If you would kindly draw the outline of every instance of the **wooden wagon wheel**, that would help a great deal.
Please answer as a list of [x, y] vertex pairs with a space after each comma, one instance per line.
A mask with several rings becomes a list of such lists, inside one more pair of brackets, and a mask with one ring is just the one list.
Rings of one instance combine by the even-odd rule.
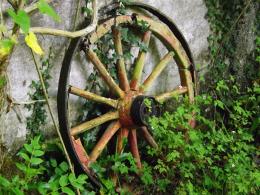
[[[63, 62], [59, 83], [58, 98], [58, 109], [60, 128], [65, 144], [74, 163], [76, 171], [80, 172], [85, 171], [95, 184], [99, 184], [98, 180], [90, 167], [90, 164], [97, 161], [102, 152], [115, 135], [117, 138], [117, 143], [111, 143], [116, 145], [116, 152], [121, 153], [123, 149], [123, 140], [127, 137], [130, 150], [136, 161], [137, 168], [142, 168], [141, 158], [139, 154], [137, 139], [144, 139], [147, 143], [153, 147], [157, 147], [157, 144], [149, 130], [147, 118], [158, 115], [160, 104], [170, 99], [176, 95], [187, 94], [190, 102], [194, 102], [194, 70], [191, 55], [187, 44], [174, 24], [170, 22], [165, 16], [149, 7], [142, 6], [146, 9], [159, 17], [165, 22], [159, 22], [149, 17], [137, 14], [116, 16], [106, 20], [99, 25], [96, 30], [87, 37], [72, 40]], [[123, 47], [121, 39], [120, 25], [130, 29], [134, 28], [142, 34], [142, 41], [144, 45], [149, 46], [150, 37], [153, 36], [161, 41], [168, 51], [144, 80], [143, 83], [141, 79], [146, 60], [146, 51], [140, 50], [133, 66], [133, 70], [130, 74], [126, 68], [123, 56]], [[105, 97], [71, 85], [69, 80], [72, 61], [74, 55], [79, 49], [84, 52], [87, 58], [93, 65], [100, 77], [110, 90], [112, 95]], [[71, 127], [70, 123], [69, 108], [68, 106], [70, 97], [75, 95], [90, 100], [109, 107], [111, 110], [98, 117], [81, 123]], [[105, 65], [94, 51], [93, 48], [97, 41], [108, 33], [112, 33], [116, 54], [119, 56], [116, 65], [119, 83], [117, 83], [109, 73]], [[179, 69], [179, 74], [181, 82], [181, 86], [161, 94], [147, 95], [146, 93], [169, 63], [173, 58]], [[91, 151], [86, 151], [83, 145], [79, 135], [105, 123], [109, 124], [104, 132]], [[140, 30], [139, 23], [145, 23], [149, 27], [144, 31]], [[143, 132], [141, 138], [137, 137], [137, 129]], [[145, 103], [148, 100], [150, 104]]]

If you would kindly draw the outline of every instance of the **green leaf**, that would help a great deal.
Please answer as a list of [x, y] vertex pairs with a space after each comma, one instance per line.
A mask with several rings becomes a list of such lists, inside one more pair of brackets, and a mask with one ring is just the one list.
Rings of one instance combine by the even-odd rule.
[[38, 165], [42, 163], [44, 161], [40, 158], [33, 158], [32, 157], [31, 162], [33, 165]]
[[62, 192], [67, 194], [70, 195], [75, 195], [75, 194], [70, 188], [66, 187], [62, 187]]
[[37, 157], [45, 155], [43, 154], [45, 153], [41, 150], [35, 150], [33, 153], [33, 155]]
[[0, 175], [0, 186], [2, 186], [6, 187], [10, 186], [11, 183], [5, 178]]
[[65, 172], [67, 172], [69, 168], [67, 163], [65, 162], [63, 162], [59, 165], [61, 169]]
[[63, 187], [67, 185], [68, 183], [68, 175], [66, 174], [67, 175], [62, 175], [59, 180], [59, 183], [61, 187]]
[[72, 173], [70, 173], [68, 177], [69, 181], [72, 182], [76, 181], [77, 180], [74, 174]]
[[33, 150], [32, 145], [26, 144], [24, 144], [24, 147], [26, 150], [27, 151], [30, 153], [32, 153]]
[[26, 161], [30, 161], [30, 158], [26, 153], [20, 152], [19, 155], [21, 157]]
[[57, 167], [57, 161], [54, 159], [50, 159], [50, 163], [52, 167]]
[[45, 14], [49, 16], [57, 22], [60, 22], [61, 19], [60, 18], [53, 8], [47, 3], [46, 4], [45, 0], [40, 0], [37, 5], [37, 6], [39, 10], [42, 14]]
[[78, 176], [77, 181], [77, 182], [81, 184], [85, 184], [88, 177], [86, 176], [88, 175], [82, 174]]
[[19, 26], [25, 34], [28, 34], [30, 26], [30, 18], [26, 12], [22, 10], [19, 10], [16, 15], [16, 13], [12, 10], [11, 9], [7, 10], [8, 13], [16, 24], [20, 25]]
[[16, 163], [16, 167], [20, 170], [24, 172], [26, 172], [27, 168], [26, 165], [25, 165], [21, 163]]

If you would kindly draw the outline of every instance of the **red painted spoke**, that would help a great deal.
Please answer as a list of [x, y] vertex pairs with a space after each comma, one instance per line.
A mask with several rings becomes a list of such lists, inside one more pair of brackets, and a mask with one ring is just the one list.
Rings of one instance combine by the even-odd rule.
[[116, 150], [118, 154], [121, 154], [123, 151], [123, 144], [124, 140], [128, 137], [129, 131], [127, 128], [123, 128], [118, 132], [117, 141], [117, 148]]
[[121, 40], [121, 33], [119, 29], [115, 27], [112, 30], [114, 41], [115, 46], [115, 50], [119, 58], [117, 61], [117, 63], [118, 77], [120, 82], [120, 86], [124, 91], [128, 91], [130, 89], [128, 80], [126, 71], [124, 59], [123, 54], [123, 50]]
[[94, 148], [89, 156], [90, 157], [90, 161], [92, 162], [96, 161], [96, 160], [102, 152], [104, 148], [105, 148], [107, 144], [113, 136], [119, 129], [121, 126], [120, 122], [118, 121], [111, 123], [105, 131], [104, 133]]
[[112, 90], [116, 92], [119, 96], [120, 97], [124, 97], [125, 93], [121, 89], [115, 82], [111, 76], [106, 69], [104, 65], [100, 60], [96, 54], [96, 53], [89, 49], [86, 54], [87, 54], [88, 58], [93, 64], [96, 67], [104, 81], [105, 81], [110, 88]]
[[80, 89], [76, 87], [70, 86], [69, 89], [69, 93], [85, 98], [89, 100], [95, 101], [96, 102], [105, 104], [110, 106], [114, 108], [117, 108], [118, 102], [117, 100], [112, 99], [103, 97], [90, 92], [85, 90]]
[[147, 127], [142, 127], [141, 130], [143, 134], [144, 137], [150, 146], [154, 148], [158, 148], [158, 146], [156, 142], [148, 130]]
[[110, 112], [105, 114], [101, 116], [91, 120], [83, 123], [79, 125], [72, 128], [71, 130], [71, 134], [72, 136], [77, 135], [95, 127], [96, 127], [106, 122], [117, 119], [119, 118], [119, 114], [118, 111], [114, 111], [116, 112]]
[[[140, 81], [142, 76], [142, 73], [144, 66], [146, 55], [147, 52], [145, 51], [140, 50], [136, 61], [135, 67], [133, 73], [132, 79], [130, 85], [131, 89], [137, 90]], [[148, 48], [150, 40], [151, 35], [151, 31], [147, 31], [146, 33], [145, 31], [142, 41], [147, 47]]]
[[161, 94], [155, 97], [156, 100], [162, 103], [171, 98], [175, 96], [176, 96], [187, 93], [188, 91], [187, 87], [181, 87], [181, 86], [177, 88], [172, 91], [164, 93], [165, 94]]
[[75, 139], [73, 136], [72, 138], [72, 142], [74, 146], [75, 152], [76, 150], [77, 155], [83, 166], [87, 166], [89, 163], [89, 157], [86, 152], [84, 148], [80, 139]]
[[140, 154], [139, 153], [137, 140], [136, 129], [131, 129], [133, 130], [130, 130], [128, 138], [129, 140], [130, 149], [133, 156], [136, 162], [137, 167], [140, 169], [142, 167], [140, 158]]
[[165, 55], [161, 61], [157, 64], [152, 72], [140, 87], [140, 91], [143, 92], [147, 91], [149, 88], [157, 78], [164, 69], [166, 66], [172, 59], [174, 55], [174, 52], [169, 52], [169, 53]]

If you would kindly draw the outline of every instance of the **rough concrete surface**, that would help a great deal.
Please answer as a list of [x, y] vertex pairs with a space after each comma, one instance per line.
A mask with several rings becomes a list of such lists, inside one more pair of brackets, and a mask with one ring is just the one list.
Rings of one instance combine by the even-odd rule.
[[[205, 6], [203, 0], [168, 0], [160, 1], [152, 0], [142, 1], [153, 6], [167, 14], [177, 25], [184, 35], [190, 46], [196, 63], [204, 64], [206, 59], [207, 51], [208, 47], [207, 38], [209, 34], [209, 27], [208, 23], [204, 17], [207, 11]], [[23, 38], [21, 35], [20, 43], [15, 49], [12, 55], [8, 69], [9, 82], [9, 94], [16, 102], [24, 102], [29, 101], [28, 91], [30, 91], [29, 86], [32, 80], [38, 80], [37, 73], [29, 50], [23, 42]], [[26, 119], [30, 114], [27, 109], [22, 106], [15, 106], [16, 112], [12, 109], [0, 118], [0, 129], [1, 141], [9, 151], [14, 151], [20, 147], [26, 139], [26, 135], [30, 133], [26, 129]], [[51, 72], [52, 78], [50, 84], [49, 94], [51, 99], [51, 104], [57, 119], [56, 97], [58, 85], [59, 73], [61, 68], [61, 64], [68, 39], [51, 36], [38, 36], [41, 44], [47, 54], [49, 46], [52, 46], [55, 55], [54, 66]], [[48, 17], [35, 13], [32, 18], [32, 26], [45, 26], [69, 30], [73, 28], [72, 22], [74, 17], [76, 1], [70, 0], [65, 0], [61, 1], [55, 0], [53, 5], [62, 19], [62, 23], [55, 23]], [[164, 71], [162, 76], [154, 87], [156, 91], [164, 90], [175, 86], [179, 84], [177, 71], [177, 67], [171, 67]], [[151, 47], [145, 72], [149, 72], [153, 66], [164, 53], [162, 47], [159, 42], [153, 39], [151, 43]], [[83, 72], [87, 69], [89, 74], [91, 69], [79, 67], [80, 63], [76, 60], [73, 64], [71, 76], [73, 85], [84, 88], [86, 74]], [[51, 120], [48, 121], [48, 126], [41, 130], [48, 134], [54, 131]], [[105, 5], [109, 1], [100, 1], [100, 4]], [[80, 104], [74, 106], [79, 108]], [[74, 103], [77, 104], [77, 99]]]

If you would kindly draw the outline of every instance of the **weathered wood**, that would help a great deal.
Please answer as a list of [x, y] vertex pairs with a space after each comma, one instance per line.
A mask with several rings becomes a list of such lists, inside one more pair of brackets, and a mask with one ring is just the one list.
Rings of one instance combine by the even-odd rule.
[[170, 52], [166, 54], [162, 59], [155, 67], [152, 72], [140, 87], [140, 91], [143, 92], [147, 91], [151, 86], [156, 79], [157, 79], [160, 74], [164, 69], [169, 62], [173, 59], [174, 53], [175, 52]]
[[69, 93], [85, 98], [89, 100], [95, 101], [96, 102], [105, 104], [110, 106], [114, 108], [117, 108], [118, 102], [117, 100], [112, 99], [103, 97], [93, 93], [89, 92], [85, 90], [83, 90], [73, 86], [70, 86], [69, 89]]
[[117, 119], [119, 118], [119, 114], [118, 111], [114, 111], [116, 112], [110, 112], [105, 114], [101, 116], [91, 120], [83, 123], [79, 125], [72, 128], [71, 131], [71, 135], [74, 136], [84, 132], [100, 125], [106, 122]]
[[116, 27], [115, 26], [112, 30], [114, 40], [115, 50], [119, 58], [117, 61], [117, 65], [118, 77], [120, 82], [120, 86], [124, 91], [128, 91], [130, 89], [126, 71], [124, 59], [123, 55], [123, 51], [121, 39], [121, 34], [120, 30]]
[[116, 92], [121, 98], [124, 97], [125, 94], [115, 82], [111, 76], [106, 69], [104, 65], [100, 60], [96, 54], [96, 53], [89, 49], [86, 54], [87, 54], [88, 58], [93, 64], [99, 72], [104, 81], [105, 81], [112, 91]]
[[[146, 54], [148, 52], [140, 50], [139, 49], [139, 53], [136, 61], [135, 66], [133, 73], [132, 79], [130, 84], [131, 88], [132, 89], [137, 90], [137, 88], [141, 79], [144, 66], [145, 62]], [[150, 40], [151, 35], [151, 31], [146, 31], [148, 32], [145, 32], [142, 40], [143, 44], [147, 46], [147, 48], [148, 48]]]
[[113, 136], [119, 129], [121, 126], [120, 122], [118, 121], [114, 122], [112, 122], [105, 131], [104, 133], [98, 142], [95, 146], [90, 155], [89, 154], [90, 160], [91, 162], [95, 162], [96, 160], [102, 152], [104, 148], [105, 148], [107, 144]]

